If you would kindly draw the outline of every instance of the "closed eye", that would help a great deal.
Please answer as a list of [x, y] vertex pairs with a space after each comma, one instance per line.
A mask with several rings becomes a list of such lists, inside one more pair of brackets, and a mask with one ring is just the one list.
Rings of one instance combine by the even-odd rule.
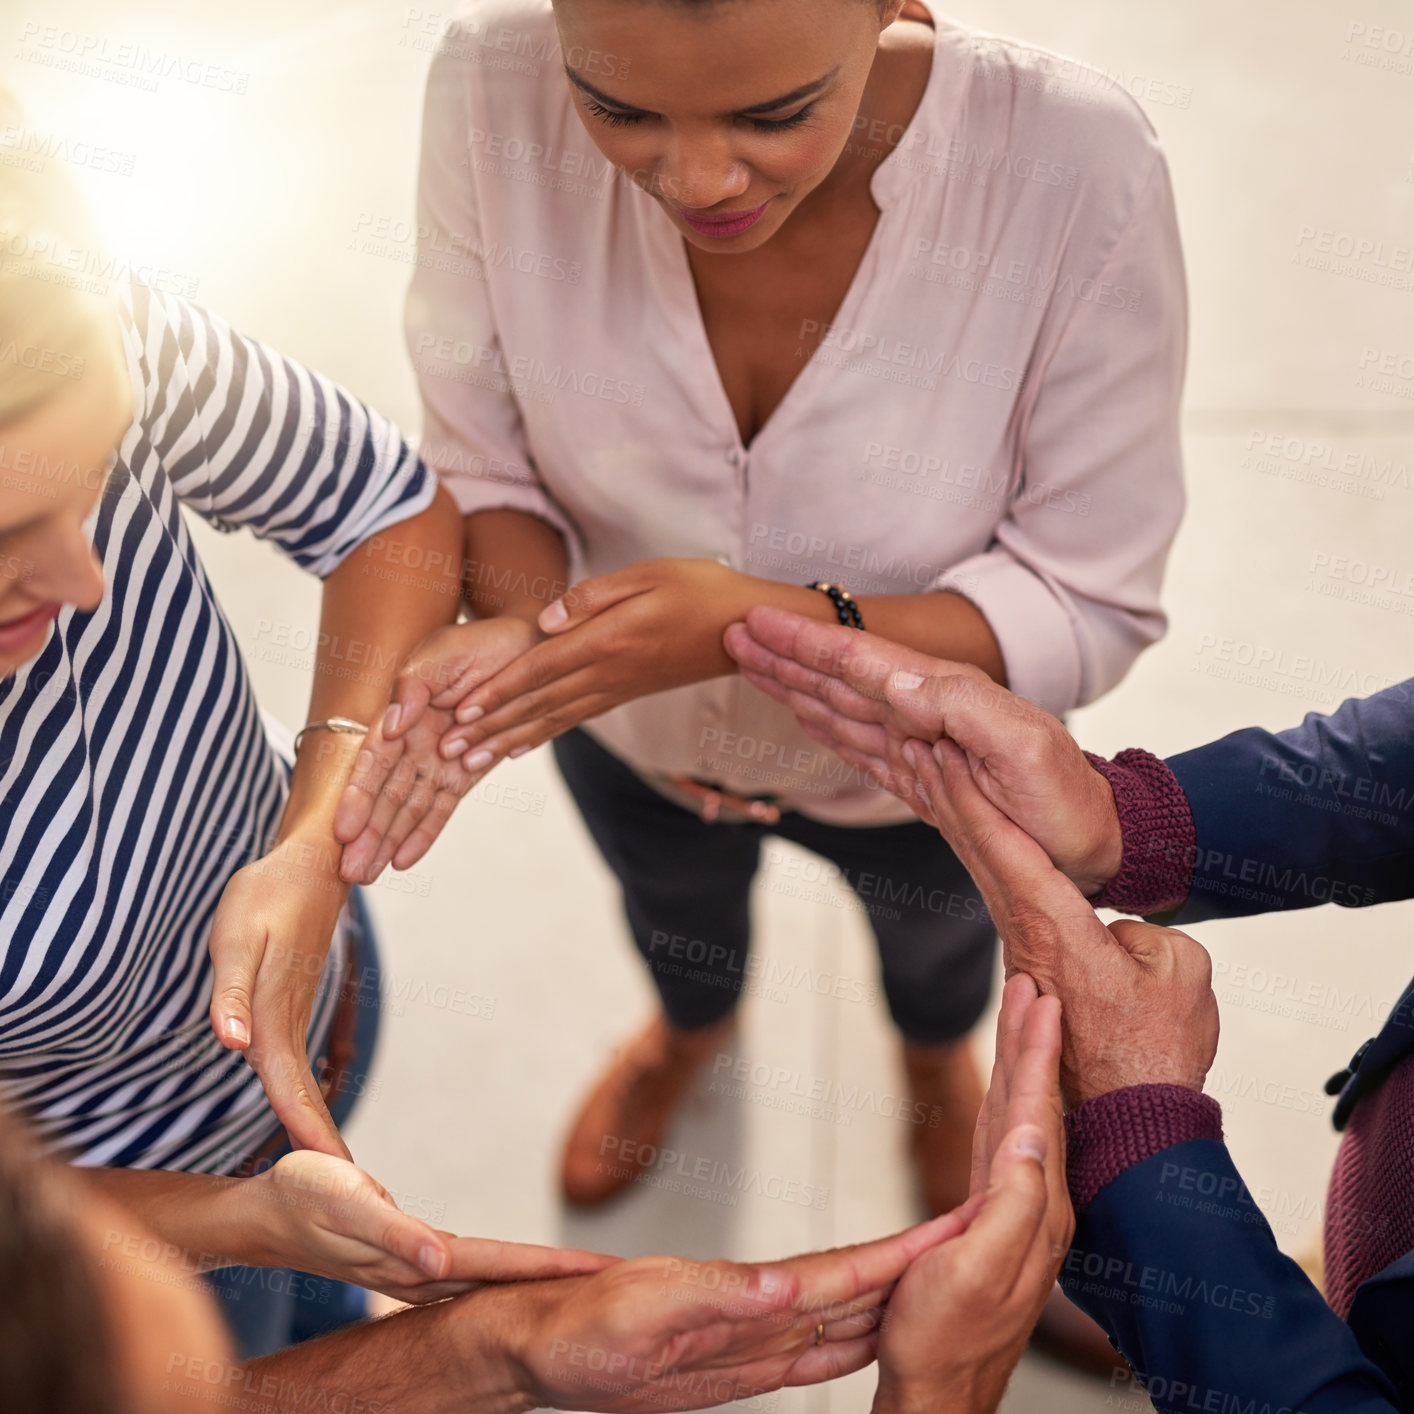
[[647, 115], [627, 113], [611, 109], [596, 100], [586, 97], [584, 101], [587, 110], [613, 128], [642, 122]]
[[[589, 112], [609, 126], [616, 128], [640, 123], [654, 115], [643, 113], [631, 113], [611, 108], [586, 95], [583, 101]], [[782, 131], [806, 121], [816, 105], [812, 102], [787, 118], [770, 120], [743, 116], [741, 121], [746, 122], [759, 131]]]

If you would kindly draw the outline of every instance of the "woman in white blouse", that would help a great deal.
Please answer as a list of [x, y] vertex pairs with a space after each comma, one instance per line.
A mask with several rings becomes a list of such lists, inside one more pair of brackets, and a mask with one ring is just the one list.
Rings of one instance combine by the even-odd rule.
[[[467, 0], [441, 39], [428, 82], [419, 201], [420, 251], [408, 303], [409, 340], [426, 412], [423, 448], [466, 516], [465, 589], [478, 617], [427, 644], [337, 821], [347, 879], [418, 859], [466, 788], [499, 761], [550, 740], [594, 836], [623, 883], [629, 918], [665, 1006], [588, 1098], [565, 1152], [564, 1185], [571, 1200], [597, 1203], [639, 1176], [696, 1066], [721, 1049], [736, 1001], [762, 970], [747, 958], [746, 897], [764, 834], [787, 837], [828, 858], [868, 909], [880, 946], [884, 996], [903, 1033], [923, 1189], [938, 1212], [967, 1192], [967, 1134], [980, 1092], [964, 1038], [986, 1006], [995, 939], [964, 871], [903, 805], [809, 739], [788, 712], [735, 677], [721, 634], [756, 603], [852, 622], [917, 649], [970, 662], [1057, 714], [1102, 695], [1164, 630], [1159, 584], [1183, 505], [1178, 420], [1186, 337], [1185, 283], [1167, 169], [1149, 124], [1125, 93], [1081, 65], [955, 26], [920, 0]], [[836, 978], [821, 990], [868, 1001], [873, 984]]]

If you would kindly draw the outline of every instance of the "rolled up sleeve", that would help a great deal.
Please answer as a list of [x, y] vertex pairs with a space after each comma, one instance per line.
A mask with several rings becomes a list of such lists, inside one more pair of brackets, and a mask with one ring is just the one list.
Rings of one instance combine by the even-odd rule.
[[572, 524], [542, 483], [530, 455], [510, 369], [498, 334], [488, 287], [478, 197], [478, 175], [470, 162], [468, 135], [472, 128], [465, 43], [460, 42], [460, 24], [452, 21], [430, 69], [425, 99], [418, 195], [418, 260], [406, 302], [405, 330], [423, 404], [424, 422], [421, 452], [453, 496], [464, 515], [487, 509], [514, 509], [537, 516], [571, 538]]
[[1012, 690], [1056, 714], [1089, 702], [1116, 685], [1143, 649], [1160, 639], [1167, 625], [1159, 600], [1164, 568], [1184, 507], [1179, 418], [1187, 345], [1186, 284], [1177, 222], [1166, 164], [1156, 145], [1130, 217], [1097, 272], [1087, 276], [1062, 263], [1053, 309], [1064, 321], [1051, 349], [1027, 373], [1027, 383], [1039, 390], [1023, 418], [1023, 479], [990, 547], [941, 574], [931, 588], [959, 593], [978, 605], [999, 641]]

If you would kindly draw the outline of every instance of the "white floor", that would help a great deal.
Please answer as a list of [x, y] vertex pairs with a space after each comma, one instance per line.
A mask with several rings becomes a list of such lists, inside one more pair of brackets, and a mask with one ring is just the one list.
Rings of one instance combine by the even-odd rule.
[[[1372, 567], [1401, 578], [1414, 569], [1414, 286], [1378, 283], [1414, 242], [1414, 2], [1363, 0], [1355, 9], [1313, 1], [960, 0], [957, 17], [1104, 65], [1141, 96], [1169, 152], [1186, 237], [1194, 315], [1187, 436], [1192, 496], [1168, 585], [1173, 630], [1115, 694], [1073, 721], [1087, 748], [1177, 750], [1254, 721], [1278, 727], [1410, 674], [1414, 598], [1361, 594]], [[576, 1097], [616, 1039], [647, 1013], [650, 994], [629, 949], [611, 886], [543, 752], [493, 775], [412, 878], [373, 891], [392, 980], [377, 1087], [351, 1128], [356, 1155], [411, 1205], [462, 1231], [644, 1252], [766, 1256], [878, 1235], [914, 1218], [897, 1124], [859, 1109], [825, 1123], [769, 1107], [769, 1089], [730, 1099], [703, 1084], [672, 1137], [673, 1146], [818, 1188], [821, 1205], [800, 1206], [725, 1187], [705, 1200], [647, 1188], [599, 1218], [568, 1217], [551, 1182], [558, 1139]], [[415, 427], [416, 404], [398, 333], [405, 261], [363, 253], [359, 233], [409, 212], [419, 90], [428, 55], [417, 43], [419, 7], [365, 0], [197, 7], [175, 0], [5, 0], [0, 28], [3, 73], [40, 122], [118, 155], [79, 172], [126, 254], [197, 282], [197, 298]], [[1357, 915], [1329, 910], [1201, 928], [1220, 974], [1225, 1034], [1210, 1089], [1224, 1099], [1233, 1149], [1288, 1251], [1312, 1245], [1334, 1143], [1321, 1083], [1377, 1025], [1411, 973], [1410, 904]], [[884, 1093], [898, 1087], [885, 1015], [789, 987], [750, 998], [738, 1053], [809, 1076], [840, 1077]], [[279, 631], [314, 626], [315, 589], [251, 542], [206, 535], [201, 543], [270, 709], [302, 721], [309, 672], [275, 644]], [[770, 956], [861, 979], [872, 973], [861, 916], [840, 895], [802, 896], [779, 863], [758, 886], [759, 946]], [[69, 53], [131, 43], [180, 54], [224, 72], [207, 87], [165, 78], [154, 93], [54, 65]], [[1027, 1360], [1008, 1395], [1008, 1411], [1140, 1409], [1144, 1401]], [[865, 1411], [872, 1375], [769, 1401], [781, 1414]], [[1321, 233], [1379, 246], [1342, 273], [1305, 264]], [[484, 997], [476, 1016], [432, 1004], [441, 983]], [[1395, 376], [1361, 378], [1392, 355]]]

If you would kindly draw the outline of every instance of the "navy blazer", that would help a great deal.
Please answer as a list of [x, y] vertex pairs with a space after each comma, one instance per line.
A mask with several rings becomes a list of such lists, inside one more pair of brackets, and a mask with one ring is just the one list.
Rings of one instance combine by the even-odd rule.
[[[1060, 1274], [1065, 1291], [1105, 1327], [1136, 1372], [1137, 1384], [1164, 1414], [1325, 1414], [1414, 1409], [1414, 1253], [1394, 1263], [1358, 1289], [1347, 1325], [1334, 1314], [1298, 1266], [1283, 1254], [1222, 1144], [1203, 1140], [1173, 1146], [1132, 1167], [1104, 1189], [1077, 1219], [1076, 1237]], [[1414, 684], [1413, 680], [1367, 699], [1348, 701], [1331, 716], [1308, 715], [1301, 726], [1279, 734], [1247, 729], [1168, 760], [1192, 807], [1196, 838], [1192, 892], [1173, 920], [1177, 923], [1334, 903], [1359, 907], [1414, 896]], [[1411, 983], [1378, 1036], [1365, 1044], [1342, 1075], [1336, 1124], [1414, 1048], [1414, 988]]]

